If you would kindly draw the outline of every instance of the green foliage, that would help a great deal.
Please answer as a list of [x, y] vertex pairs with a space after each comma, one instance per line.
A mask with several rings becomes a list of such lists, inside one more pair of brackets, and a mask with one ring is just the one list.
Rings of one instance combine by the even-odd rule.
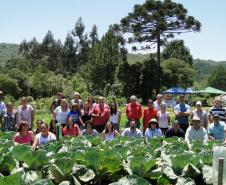
[[18, 52], [19, 46], [16, 44], [0, 43], [0, 67], [2, 64], [3, 66], [5, 62], [9, 59], [13, 58], [17, 58], [18, 56]]
[[18, 83], [17, 81], [11, 78], [7, 75], [3, 74], [0, 74], [0, 88], [5, 94], [9, 94], [15, 97], [18, 97], [18, 94], [20, 94], [21, 89], [19, 88]]
[[32, 95], [36, 98], [49, 97], [55, 94], [59, 91], [62, 91], [64, 88], [65, 84], [65, 80], [63, 76], [59, 74], [57, 76], [55, 73], [51, 72], [47, 73], [43, 73], [39, 71], [35, 71], [29, 80], [30, 92], [31, 90]]
[[[178, 184], [195, 184], [197, 177], [204, 177], [203, 181], [198, 183], [204, 184], [204, 180], [207, 184], [211, 184], [211, 178], [208, 177], [211, 172], [212, 167], [204, 165], [202, 163], [204, 156], [202, 152], [195, 150], [197, 153], [190, 151], [183, 140], [176, 138], [165, 139], [161, 138], [156, 138], [149, 140], [142, 138], [133, 138], [121, 137], [117, 138], [112, 141], [105, 141], [100, 137], [81, 137], [69, 138], [56, 142], [51, 142], [38, 151], [32, 151], [29, 145], [18, 145], [14, 146], [13, 143], [8, 141], [8, 133], [3, 133], [0, 138], [0, 184], [78, 184], [151, 184], [151, 183], [160, 185], [169, 184], [175, 185]], [[213, 142], [211, 142], [201, 147], [211, 152], [213, 146]], [[178, 143], [178, 148], [175, 147]], [[155, 153], [161, 153], [158, 155]]]
[[194, 69], [188, 64], [185, 62], [179, 59], [172, 58], [168, 60], [166, 60], [162, 63], [162, 67], [164, 75], [163, 80], [163, 84], [168, 88], [174, 86], [184, 87], [188, 87], [192, 85], [193, 79], [193, 77], [195, 73]]
[[[108, 89], [108, 86], [110, 86], [114, 84], [115, 78], [115, 72], [118, 65], [122, 62], [124, 57], [123, 48], [123, 44], [124, 44], [121, 36], [115, 31], [113, 27], [110, 27], [108, 31], [102, 38], [99, 42], [94, 45], [90, 52], [90, 55], [89, 62], [85, 67], [83, 70], [83, 74], [88, 81], [90, 82], [90, 88], [94, 90], [95, 90], [94, 94], [103, 94], [103, 89]], [[108, 94], [108, 90], [104, 90], [107, 92], [107, 96]]]
[[162, 55], [164, 59], [176, 58], [182, 60], [191, 65], [192, 65], [193, 59], [188, 48], [184, 45], [184, 41], [182, 40], [175, 40], [173, 41], [166, 45], [166, 46], [162, 52]]
[[208, 78], [208, 85], [215, 88], [223, 90], [226, 90], [226, 68], [225, 70], [224, 66], [220, 65], [218, 65], [210, 75]]

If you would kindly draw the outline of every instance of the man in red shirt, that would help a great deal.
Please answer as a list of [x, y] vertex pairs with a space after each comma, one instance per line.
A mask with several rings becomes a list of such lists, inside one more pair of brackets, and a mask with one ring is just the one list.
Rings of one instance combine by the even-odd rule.
[[140, 119], [142, 116], [142, 110], [141, 106], [136, 100], [136, 96], [132, 95], [130, 98], [130, 102], [131, 103], [127, 104], [126, 109], [126, 116], [128, 120], [127, 125], [126, 123], [126, 127], [129, 127], [130, 120], [133, 120], [131, 119], [135, 120], [136, 124], [136, 127], [139, 128], [140, 128]]
[[145, 129], [148, 128], [149, 124], [149, 121], [153, 118], [157, 119], [157, 109], [154, 108], [153, 104], [153, 100], [149, 99], [148, 102], [148, 107], [144, 109], [143, 114], [143, 131], [147, 130]]
[[105, 128], [105, 126], [108, 121], [109, 121], [110, 115], [109, 106], [106, 104], [105, 103], [104, 97], [99, 97], [99, 101], [95, 106], [93, 109], [93, 111], [91, 115], [93, 119], [93, 128], [99, 132], [100, 134]]

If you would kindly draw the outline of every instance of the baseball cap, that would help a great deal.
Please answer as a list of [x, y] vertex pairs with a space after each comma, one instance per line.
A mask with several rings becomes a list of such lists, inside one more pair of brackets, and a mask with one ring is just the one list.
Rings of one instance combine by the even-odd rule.
[[217, 114], [213, 114], [212, 117], [219, 117], [217, 118], [221, 117]]
[[177, 120], [175, 120], [171, 123], [174, 125], [179, 124], [179, 121]]
[[133, 95], [129, 98], [132, 100], [136, 100], [136, 96], [134, 95]]

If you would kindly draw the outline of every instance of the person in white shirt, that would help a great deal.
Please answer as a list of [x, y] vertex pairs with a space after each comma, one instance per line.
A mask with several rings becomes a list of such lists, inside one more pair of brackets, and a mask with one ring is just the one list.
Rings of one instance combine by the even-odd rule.
[[165, 134], [168, 129], [170, 121], [170, 117], [169, 112], [165, 109], [167, 109], [166, 106], [166, 104], [162, 102], [160, 105], [160, 111], [157, 112], [157, 117], [159, 125], [159, 127], [161, 130], [163, 135], [165, 135]]
[[39, 133], [35, 136], [35, 140], [32, 147], [34, 150], [37, 146], [40, 147], [48, 143], [49, 141], [56, 140], [56, 136], [52, 133], [48, 131], [48, 126], [44, 123], [42, 123], [41, 128], [41, 133]]
[[166, 102], [162, 101], [162, 95], [160, 94], [158, 94], [156, 98], [156, 101], [153, 102], [153, 104], [157, 111], [160, 111], [160, 107], [161, 103], [165, 103]]
[[66, 99], [62, 99], [61, 102], [60, 106], [57, 107], [54, 111], [53, 117], [54, 123], [54, 128], [56, 123], [61, 123], [61, 126], [64, 127], [66, 126], [67, 117], [69, 112], [68, 104]]
[[185, 140], [188, 144], [190, 146], [192, 142], [192, 141], [197, 140], [204, 141], [202, 142], [207, 142], [208, 138], [207, 132], [205, 128], [201, 126], [201, 121], [199, 117], [198, 116], [194, 116], [192, 120], [192, 126], [189, 126], [189, 127], [186, 132], [185, 136]]
[[125, 129], [122, 134], [122, 136], [133, 137], [142, 137], [143, 134], [142, 133], [140, 129], [136, 128], [136, 120], [132, 120], [134, 119], [130, 120], [130, 126], [129, 128], [125, 128]]
[[154, 118], [152, 118], [149, 122], [149, 128], [146, 129], [145, 133], [145, 137], [147, 137], [149, 139], [155, 137], [162, 137], [162, 133], [160, 129], [158, 127], [158, 121]]

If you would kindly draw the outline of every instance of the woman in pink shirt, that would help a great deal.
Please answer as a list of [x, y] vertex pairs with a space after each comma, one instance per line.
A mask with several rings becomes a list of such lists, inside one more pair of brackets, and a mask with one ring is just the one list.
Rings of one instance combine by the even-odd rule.
[[65, 126], [62, 130], [62, 132], [64, 137], [75, 136], [73, 137], [78, 136], [80, 135], [80, 130], [77, 124], [73, 124], [73, 121], [72, 117], [68, 117], [67, 120], [66, 128]]
[[25, 144], [32, 145], [35, 139], [35, 138], [32, 131], [29, 131], [29, 126], [28, 122], [24, 121], [21, 121], [19, 125], [18, 131], [14, 137], [13, 140], [16, 144]]

